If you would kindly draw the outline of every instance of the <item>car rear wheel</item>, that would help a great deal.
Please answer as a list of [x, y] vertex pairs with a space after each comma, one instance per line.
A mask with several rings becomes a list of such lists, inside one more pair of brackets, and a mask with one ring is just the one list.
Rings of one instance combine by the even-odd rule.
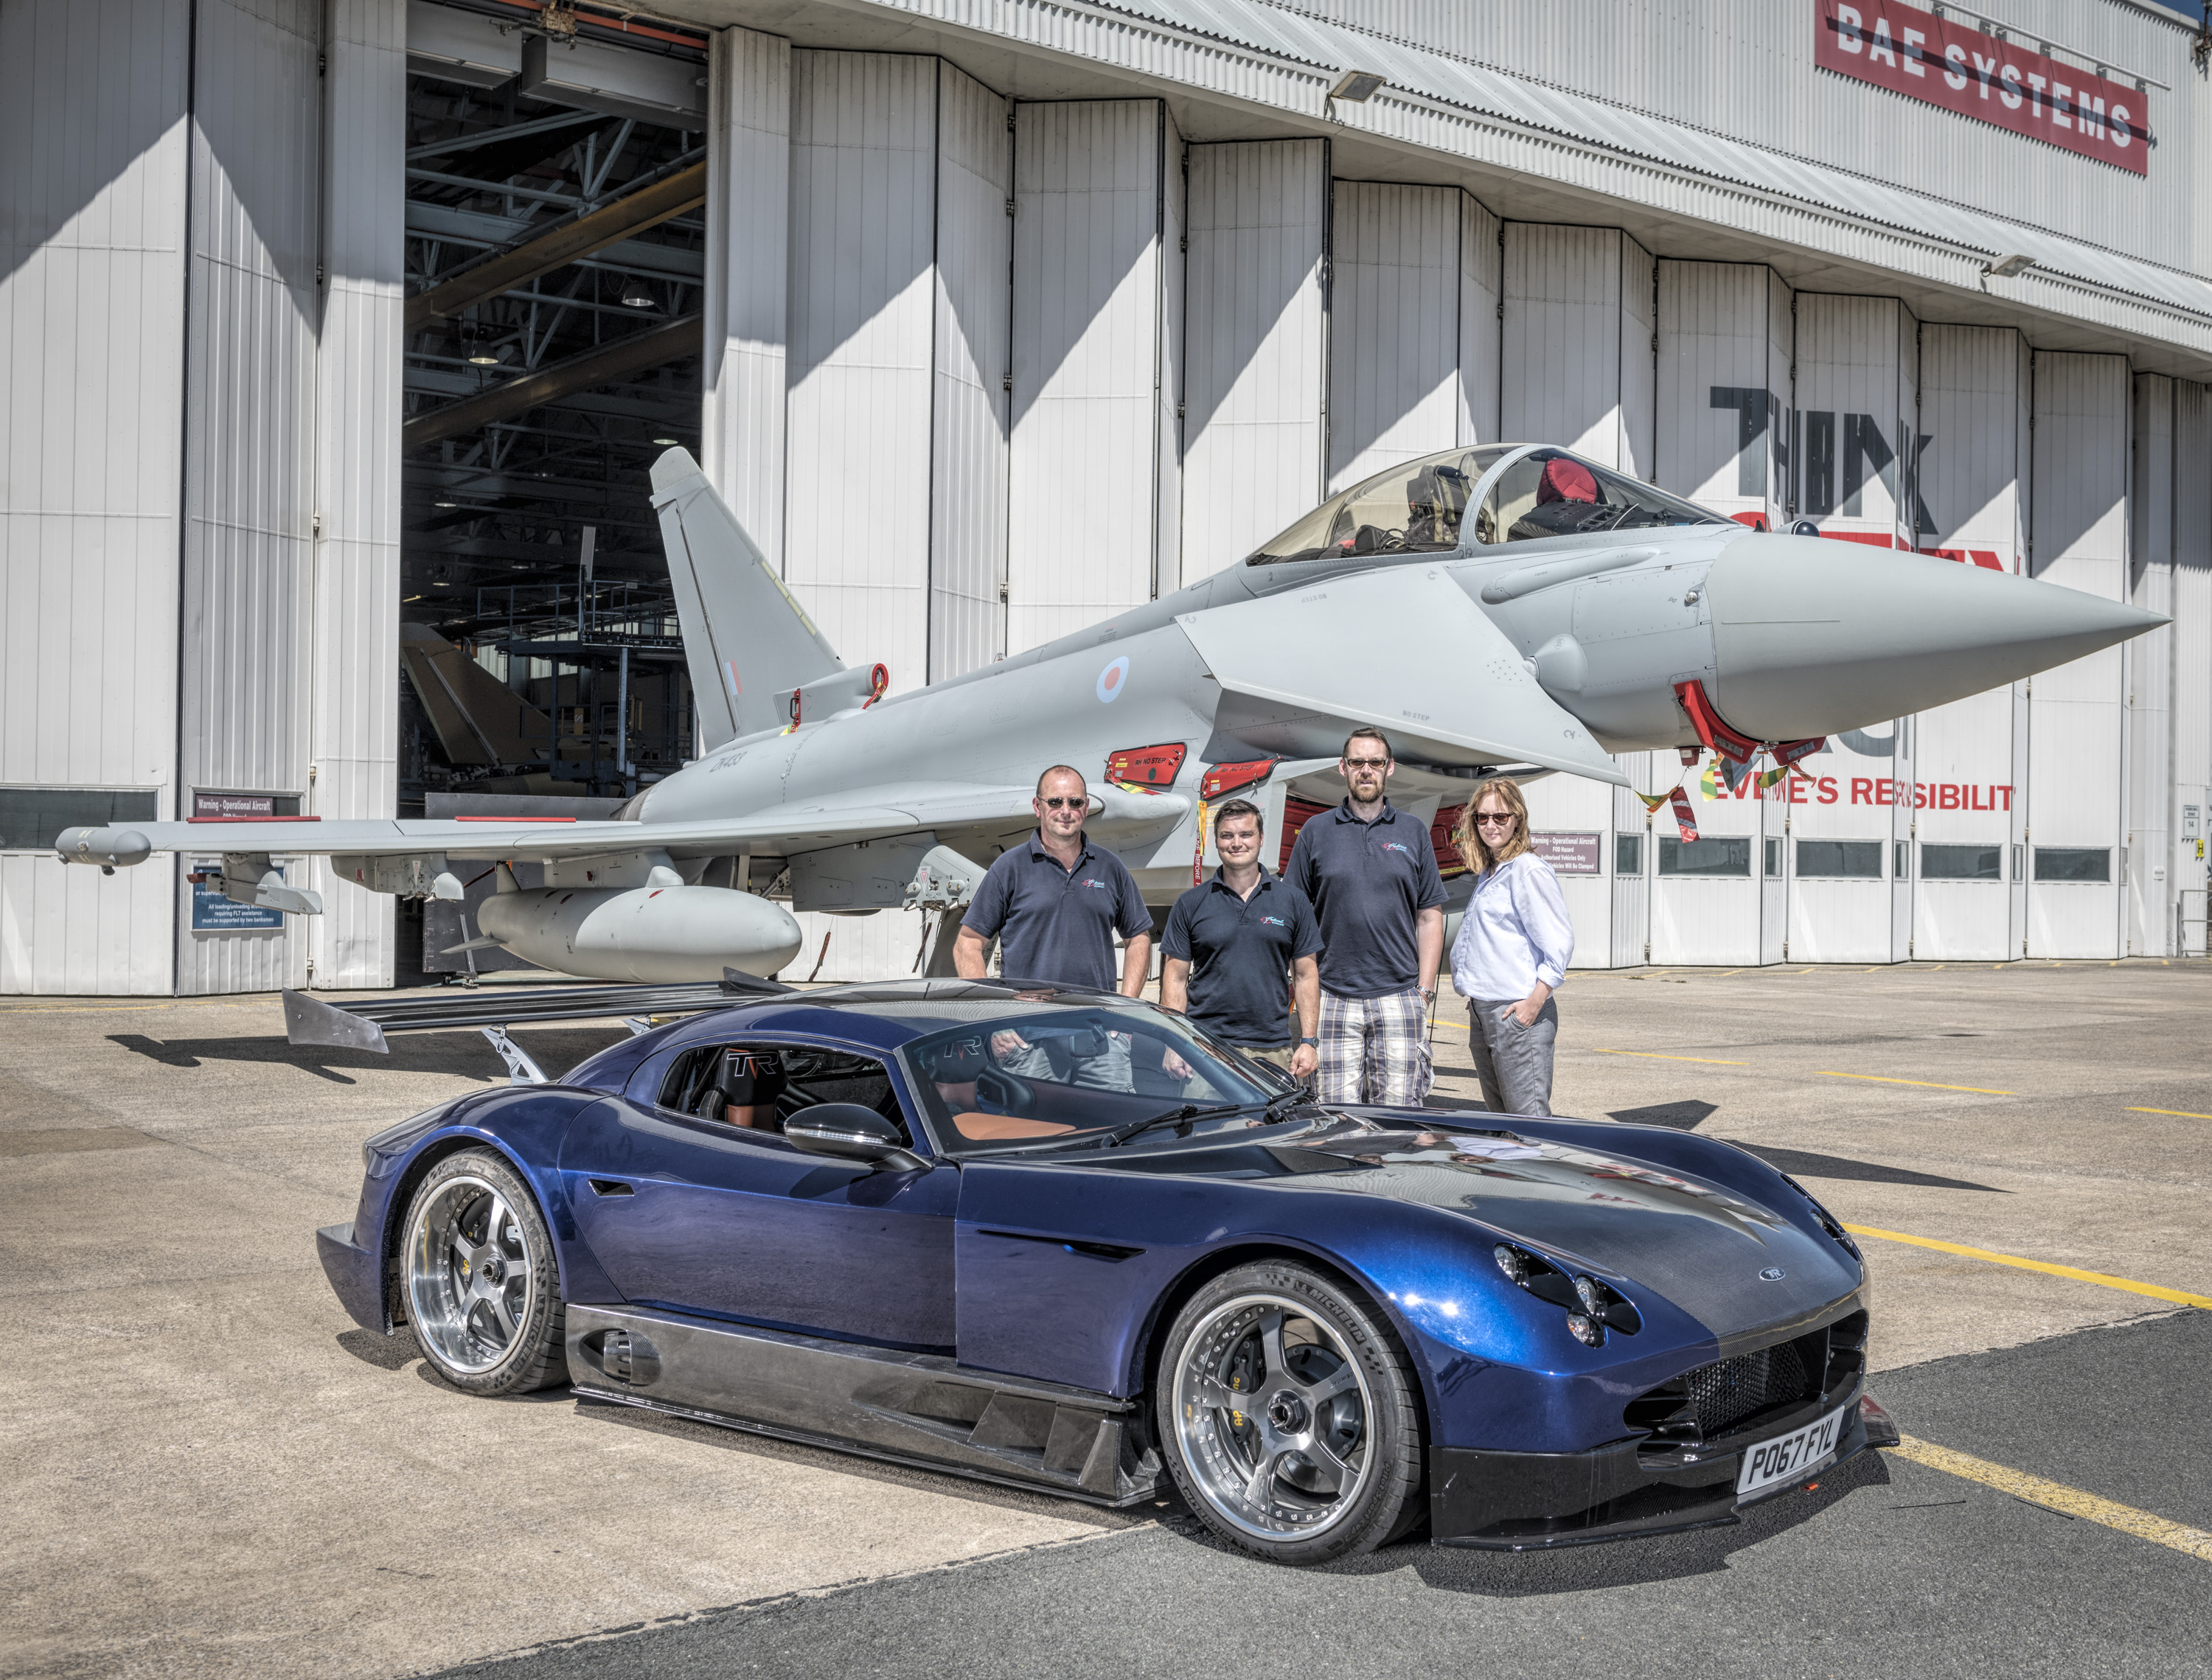
[[1324, 1273], [1295, 1263], [1269, 1261], [1241, 1266], [1206, 1283], [1177, 1314], [1164, 1349], [1156, 1401], [1159, 1434], [1178, 1489], [1206, 1525], [1231, 1545], [1275, 1562], [1311, 1565], [1373, 1550], [1414, 1525], [1420, 1512], [1421, 1446], [1419, 1405], [1408, 1361], [1386, 1322], [1359, 1294]]
[[567, 1375], [557, 1274], [550, 1234], [526, 1185], [502, 1158], [488, 1151], [471, 1150], [448, 1156], [432, 1167], [414, 1195], [404, 1225], [403, 1260], [409, 1313], [425, 1357], [450, 1383], [471, 1393], [491, 1397], [521, 1392], [562, 1382]]

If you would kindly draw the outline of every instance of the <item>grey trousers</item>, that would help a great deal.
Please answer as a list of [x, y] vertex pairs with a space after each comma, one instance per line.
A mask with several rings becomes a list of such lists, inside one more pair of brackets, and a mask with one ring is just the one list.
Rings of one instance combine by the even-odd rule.
[[1493, 1112], [1549, 1117], [1558, 1016], [1555, 999], [1547, 998], [1534, 1025], [1524, 1028], [1512, 1013], [1517, 1000], [1475, 1000], [1469, 1003], [1470, 1046], [1485, 1103]]

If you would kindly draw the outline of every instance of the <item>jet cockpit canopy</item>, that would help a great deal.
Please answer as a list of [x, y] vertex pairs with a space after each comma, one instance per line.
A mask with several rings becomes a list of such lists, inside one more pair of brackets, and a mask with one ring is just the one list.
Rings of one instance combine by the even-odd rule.
[[[1340, 492], [1249, 556], [1247, 565], [1260, 565], [1335, 557], [1456, 551], [1469, 543], [1486, 545], [1611, 531], [1724, 523], [1718, 515], [1562, 449], [1522, 445], [1492, 445], [1445, 451], [1404, 462]], [[1468, 511], [1486, 476], [1504, 464], [1474, 511], [1472, 532], [1468, 531]]]

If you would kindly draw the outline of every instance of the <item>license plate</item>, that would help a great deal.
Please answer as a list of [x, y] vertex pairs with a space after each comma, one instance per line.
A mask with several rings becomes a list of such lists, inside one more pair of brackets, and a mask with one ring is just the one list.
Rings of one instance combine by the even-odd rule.
[[1735, 1489], [1741, 1496], [1787, 1482], [1807, 1472], [1834, 1453], [1847, 1410], [1845, 1406], [1794, 1432], [1746, 1450]]

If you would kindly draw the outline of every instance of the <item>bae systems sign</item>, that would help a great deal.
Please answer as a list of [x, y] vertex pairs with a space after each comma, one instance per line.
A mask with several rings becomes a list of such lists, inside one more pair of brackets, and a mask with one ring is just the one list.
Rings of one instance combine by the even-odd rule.
[[1817, 66], [2145, 175], [2149, 139], [2147, 93], [1909, 5], [1815, 0]]

